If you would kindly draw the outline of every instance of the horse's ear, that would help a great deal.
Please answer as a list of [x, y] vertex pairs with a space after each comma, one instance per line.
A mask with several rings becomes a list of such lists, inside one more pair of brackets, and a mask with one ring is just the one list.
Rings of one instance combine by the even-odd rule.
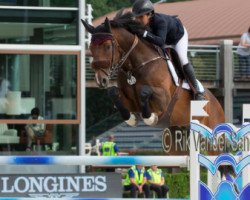
[[89, 33], [93, 34], [95, 29], [95, 27], [94, 27], [88, 23], [88, 22], [81, 19], [81, 21], [83, 24], [85, 28]]
[[108, 18], [106, 17], [105, 21], [104, 25], [105, 23], [105, 28], [107, 29], [109, 33], [112, 33], [111, 28], [110, 22]]

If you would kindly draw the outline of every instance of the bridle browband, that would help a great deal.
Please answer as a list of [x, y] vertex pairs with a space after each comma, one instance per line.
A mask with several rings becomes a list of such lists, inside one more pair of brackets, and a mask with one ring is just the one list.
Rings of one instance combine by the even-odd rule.
[[[135, 35], [133, 43], [129, 50], [125, 53], [125, 52], [119, 45], [117, 41], [112, 33], [96, 33], [92, 35], [92, 38], [91, 43], [93, 43], [95, 45], [99, 45], [108, 40], [111, 40], [112, 44], [112, 55], [111, 60], [102, 60], [93, 62], [93, 68], [97, 68], [102, 71], [106, 74], [109, 80], [120, 70], [122, 69], [123, 72], [128, 76], [129, 76], [133, 73], [131, 71], [125, 72], [121, 67], [125, 62], [131, 53], [137, 45], [139, 40], [137, 35]], [[115, 47], [120, 49], [123, 52], [122, 57], [119, 61], [119, 62], [115, 64], [114, 61], [114, 59]], [[164, 57], [160, 56], [158, 56], [144, 62], [135, 69], [137, 69], [142, 67], [153, 61], [154, 61]], [[107, 73], [106, 70], [102, 67], [97, 67], [94, 65], [100, 64], [102, 63], [106, 63], [105, 64], [109, 65], [109, 70]]]

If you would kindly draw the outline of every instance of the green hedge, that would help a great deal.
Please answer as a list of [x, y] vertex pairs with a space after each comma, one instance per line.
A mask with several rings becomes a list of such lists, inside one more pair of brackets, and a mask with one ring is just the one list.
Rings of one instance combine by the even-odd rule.
[[[183, 172], [179, 173], [175, 173], [171, 174], [167, 173], [165, 175], [165, 181], [169, 188], [169, 197], [172, 198], [190, 198], [189, 178], [189, 172]], [[207, 180], [207, 173], [205, 172], [201, 172], [201, 181], [205, 182], [206, 184]]]

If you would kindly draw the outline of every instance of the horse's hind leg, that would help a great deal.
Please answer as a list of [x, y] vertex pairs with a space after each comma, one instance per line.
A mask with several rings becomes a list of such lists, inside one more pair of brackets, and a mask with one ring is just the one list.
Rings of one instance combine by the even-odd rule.
[[122, 102], [121, 98], [120, 97], [120, 93], [118, 88], [114, 86], [109, 88], [108, 89], [108, 95], [112, 100], [115, 106], [118, 110], [120, 113], [122, 117], [128, 125], [132, 126], [136, 126], [138, 122], [137, 116], [132, 113], [126, 108]]
[[153, 91], [151, 87], [146, 85], [143, 85], [140, 92], [141, 107], [142, 117], [144, 121], [144, 123], [151, 126], [156, 124], [158, 121], [158, 116], [154, 113], [152, 113], [149, 104], [149, 100], [153, 93]]

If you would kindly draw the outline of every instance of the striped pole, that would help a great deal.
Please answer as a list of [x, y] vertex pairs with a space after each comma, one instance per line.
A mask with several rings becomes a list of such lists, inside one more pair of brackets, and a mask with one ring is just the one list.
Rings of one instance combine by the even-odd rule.
[[0, 165], [82, 165], [105, 166], [128, 166], [140, 164], [148, 166], [157, 164], [159, 166], [177, 166], [186, 167], [188, 160], [188, 156], [106, 156], [67, 156], [0, 156]]

